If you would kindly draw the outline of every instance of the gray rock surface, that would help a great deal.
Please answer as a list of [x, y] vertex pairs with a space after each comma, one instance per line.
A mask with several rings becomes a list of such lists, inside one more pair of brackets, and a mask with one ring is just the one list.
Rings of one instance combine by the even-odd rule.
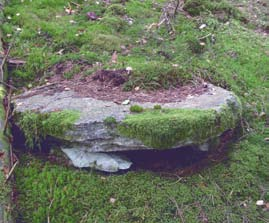
[[[62, 138], [62, 140], [66, 140], [68, 146], [80, 148], [82, 147], [86, 148], [90, 152], [105, 152], [131, 150], [148, 149], [153, 149], [146, 146], [139, 140], [124, 137], [120, 135], [112, 129], [107, 127], [104, 121], [107, 117], [114, 117], [119, 122], [123, 120], [126, 116], [130, 114], [130, 106], [134, 104], [138, 104], [145, 108], [153, 108], [155, 104], [153, 103], [139, 103], [132, 101], [126, 105], [119, 104], [109, 101], [103, 101], [92, 98], [82, 98], [77, 96], [75, 92], [71, 91], [65, 91], [53, 94], [54, 95], [30, 95], [33, 93], [29, 91], [13, 100], [16, 112], [34, 111], [45, 112], [49, 112], [63, 110], [78, 110], [80, 113], [80, 117], [76, 122], [73, 129], [67, 132]], [[209, 91], [201, 95], [188, 96], [186, 100], [179, 102], [161, 104], [162, 108], [177, 108], [202, 109], [212, 109], [218, 111], [219, 113], [224, 106], [232, 106], [237, 110], [241, 109], [240, 103], [234, 94], [222, 88], [211, 85], [208, 85]], [[195, 140], [189, 139], [184, 142], [179, 142], [175, 147], [175, 148], [192, 144]], [[200, 145], [201, 150], [207, 150], [207, 147]]]
[[62, 150], [68, 157], [72, 162], [74, 166], [79, 168], [88, 167], [107, 172], [116, 172], [120, 170], [126, 170], [130, 168], [132, 164], [133, 163], [123, 157], [112, 154], [104, 153], [100, 153], [90, 152], [85, 148], [62, 148]]

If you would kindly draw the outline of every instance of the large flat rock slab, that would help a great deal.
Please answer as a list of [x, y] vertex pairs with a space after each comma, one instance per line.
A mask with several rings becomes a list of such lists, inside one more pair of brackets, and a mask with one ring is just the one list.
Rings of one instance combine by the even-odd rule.
[[[217, 137], [227, 130], [235, 127], [241, 113], [241, 105], [238, 99], [233, 93], [221, 88], [208, 84], [208, 90], [200, 95], [190, 95], [182, 101], [167, 103], [138, 102], [130, 100], [128, 104], [122, 104], [111, 101], [104, 101], [89, 97], [81, 97], [71, 90], [67, 90], [50, 94], [43, 93], [33, 94], [33, 90], [12, 98], [16, 113], [21, 114], [27, 111], [45, 113], [56, 112], [66, 110], [72, 110], [79, 111], [80, 115], [71, 129], [65, 132], [61, 137], [56, 137], [68, 144], [68, 147], [77, 146], [86, 149], [91, 152], [104, 152], [130, 150], [149, 149], [160, 149], [175, 148], [188, 145], [198, 145], [201, 150], [208, 150], [208, 141]], [[160, 114], [161, 120], [160, 129], [165, 125], [164, 133], [158, 133], [158, 143], [151, 143], [156, 136], [151, 136], [148, 130], [142, 137], [137, 133], [132, 134], [132, 129], [136, 121], [131, 117], [137, 117], [139, 123], [149, 122], [149, 126], [152, 119], [158, 121], [158, 116], [153, 108], [157, 104], [161, 106]], [[189, 110], [192, 114], [200, 113], [196, 120], [194, 117], [193, 122], [197, 122], [197, 132], [196, 129], [196, 123], [193, 123], [192, 133], [179, 136], [180, 132], [189, 131], [189, 129], [184, 129], [180, 127], [186, 125], [190, 122], [183, 117], [177, 118], [177, 111], [183, 110], [187, 115]], [[144, 108], [144, 112], [140, 114], [131, 113], [129, 108], [133, 105], [138, 105]], [[169, 135], [170, 128], [173, 129], [173, 134], [177, 136], [171, 144], [162, 144], [162, 137], [164, 142], [169, 142]], [[205, 125], [205, 132], [208, 128], [212, 128], [210, 135], [201, 136], [201, 128], [202, 121]], [[108, 118], [115, 120], [116, 125], [108, 126], [106, 122]], [[165, 120], [171, 121], [174, 116], [176, 127], [173, 123], [167, 124]], [[203, 110], [205, 114], [210, 113], [210, 121], [203, 116]], [[227, 115], [227, 121], [221, 118]], [[136, 125], [135, 127], [139, 132], [140, 130]], [[217, 128], [213, 125], [221, 125]], [[127, 133], [123, 132], [126, 127]], [[217, 116], [212, 118], [212, 114]], [[212, 124], [212, 120], [217, 123]], [[153, 116], [148, 113], [152, 112]], [[155, 127], [152, 134], [154, 135]], [[170, 109], [173, 112], [169, 113]]]

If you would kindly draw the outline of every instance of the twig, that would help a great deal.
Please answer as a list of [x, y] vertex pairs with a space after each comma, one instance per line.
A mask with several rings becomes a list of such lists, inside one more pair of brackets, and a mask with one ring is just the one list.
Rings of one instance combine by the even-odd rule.
[[5, 64], [10, 53], [11, 49], [13, 46], [15, 42], [16, 36], [18, 35], [14, 35], [14, 37], [10, 45], [9, 45], [8, 49], [3, 58], [0, 66], [0, 81], [3, 82], [4, 80], [4, 70], [3, 68]]
[[185, 223], [185, 220], [184, 219], [182, 210], [179, 208], [178, 204], [175, 199], [176, 198], [171, 197], [173, 198], [169, 197], [170, 200], [175, 204], [177, 211], [176, 210], [176, 215], [179, 216], [182, 222], [183, 223]]
[[54, 199], [52, 199], [49, 206], [48, 210], [47, 223], [50, 223], [50, 210], [53, 203]]
[[210, 36], [212, 36], [212, 33], [210, 33], [206, 35], [197, 39], [201, 40], [204, 39]]
[[5, 183], [7, 183], [15, 169], [19, 162], [20, 161], [16, 161], [10, 170], [6, 178]]
[[4, 128], [3, 133], [6, 134], [6, 132], [8, 124], [9, 116], [11, 108], [11, 97], [12, 91], [10, 87], [9, 92], [7, 98], [7, 108], [5, 114], [6, 115], [4, 124]]
[[177, 0], [177, 3], [174, 11], [174, 15], [173, 16], [175, 17], [177, 13], [178, 8], [180, 3], [180, 0]]
[[0, 81], [1, 84], [6, 85], [4, 86], [14, 89], [18, 89], [12, 85], [9, 84], [3, 81]]
[[70, 3], [77, 6], [77, 7], [81, 7], [81, 5], [72, 1]]
[[269, 223], [269, 219], [261, 218], [263, 217], [258, 217], [259, 219], [260, 220], [266, 223]]

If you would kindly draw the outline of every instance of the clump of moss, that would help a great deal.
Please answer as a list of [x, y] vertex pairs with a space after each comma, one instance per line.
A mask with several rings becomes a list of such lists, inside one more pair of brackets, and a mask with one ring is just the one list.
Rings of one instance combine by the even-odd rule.
[[119, 51], [120, 49], [121, 41], [122, 43], [121, 39], [114, 35], [111, 35], [99, 34], [93, 39], [92, 44], [94, 45], [101, 49], [108, 51], [112, 51], [116, 50]]
[[18, 118], [18, 124], [20, 128], [24, 134], [26, 141], [26, 143], [29, 148], [33, 148], [36, 146], [41, 149], [41, 144], [44, 139], [49, 136], [61, 137], [67, 130], [71, 129], [73, 124], [79, 117], [79, 113], [75, 111], [67, 111], [46, 113], [42, 113], [26, 112], [18, 115], [17, 120]]
[[149, 61], [151, 62], [141, 62], [137, 64], [132, 64], [133, 70], [132, 74], [124, 85], [124, 90], [131, 90], [135, 86], [141, 86], [141, 88], [152, 89], [157, 89], [161, 87], [166, 89], [170, 86], [180, 86], [184, 85], [184, 83], [192, 77], [188, 70], [181, 67], [173, 67], [171, 64], [164, 62]]
[[214, 1], [202, 0], [187, 0], [185, 4], [183, 9], [193, 16], [197, 16], [204, 12], [210, 12], [217, 15], [221, 15], [220, 19], [222, 20], [226, 20], [230, 18], [230, 17], [239, 18], [242, 16], [239, 10], [238, 10], [227, 2], [223, 0], [219, 1], [213, 0]]
[[198, 41], [200, 40], [195, 39], [194, 40], [190, 40], [188, 41], [188, 45], [189, 49], [193, 52], [192, 53], [196, 54], [200, 54], [204, 52], [205, 52], [206, 46], [207, 45], [203, 42]]
[[141, 114], [131, 115], [126, 118], [118, 128], [120, 133], [125, 136], [138, 139], [142, 141], [147, 146], [158, 149], [163, 149], [170, 148], [177, 145], [179, 143], [183, 143], [192, 140], [193, 142], [198, 144], [203, 143], [208, 139], [217, 135], [228, 129], [234, 128], [237, 122], [236, 118], [239, 117], [229, 108], [223, 108], [221, 112], [219, 113], [213, 110], [205, 110], [177, 109], [166, 109], [161, 112], [154, 110], [148, 111]]
[[110, 29], [115, 30], [118, 32], [124, 30], [127, 24], [127, 22], [120, 18], [115, 16], [106, 16], [101, 19], [101, 23], [104, 24], [110, 28]]
[[126, 14], [126, 9], [123, 5], [119, 4], [113, 4], [109, 6], [106, 11], [106, 14], [113, 15], [118, 16], [116, 15], [122, 16]]
[[109, 127], [115, 126], [117, 123], [116, 119], [115, 118], [110, 116], [110, 117], [105, 118], [104, 120], [104, 124]]
[[157, 110], [161, 110], [162, 109], [161, 105], [157, 105], [159, 104], [155, 105], [154, 104], [154, 109]]
[[130, 107], [130, 111], [136, 113], [140, 113], [144, 111], [143, 107], [142, 107], [138, 105], [133, 105]]

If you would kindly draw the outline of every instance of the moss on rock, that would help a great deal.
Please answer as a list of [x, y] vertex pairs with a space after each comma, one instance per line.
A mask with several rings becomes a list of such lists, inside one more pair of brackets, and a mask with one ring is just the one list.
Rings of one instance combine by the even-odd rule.
[[131, 115], [126, 118], [118, 127], [120, 134], [124, 135], [124, 136], [140, 140], [147, 146], [158, 149], [166, 149], [188, 142], [195, 144], [201, 144], [205, 142], [210, 138], [218, 136], [226, 130], [235, 128], [238, 120], [240, 109], [233, 111], [232, 107], [228, 106], [222, 108], [219, 112], [212, 110], [182, 109], [167, 109], [147, 111], [141, 114]]
[[132, 105], [130, 108], [130, 112], [136, 113], [140, 113], [144, 111], [143, 107], [142, 107], [138, 105]]
[[79, 112], [75, 111], [65, 111], [46, 113], [37, 113], [28, 111], [28, 112], [18, 114], [16, 118], [20, 128], [23, 132], [26, 139], [26, 143], [29, 148], [33, 148], [35, 145], [40, 148], [43, 140], [48, 136], [61, 137], [67, 130], [71, 129], [73, 124], [79, 117]]

